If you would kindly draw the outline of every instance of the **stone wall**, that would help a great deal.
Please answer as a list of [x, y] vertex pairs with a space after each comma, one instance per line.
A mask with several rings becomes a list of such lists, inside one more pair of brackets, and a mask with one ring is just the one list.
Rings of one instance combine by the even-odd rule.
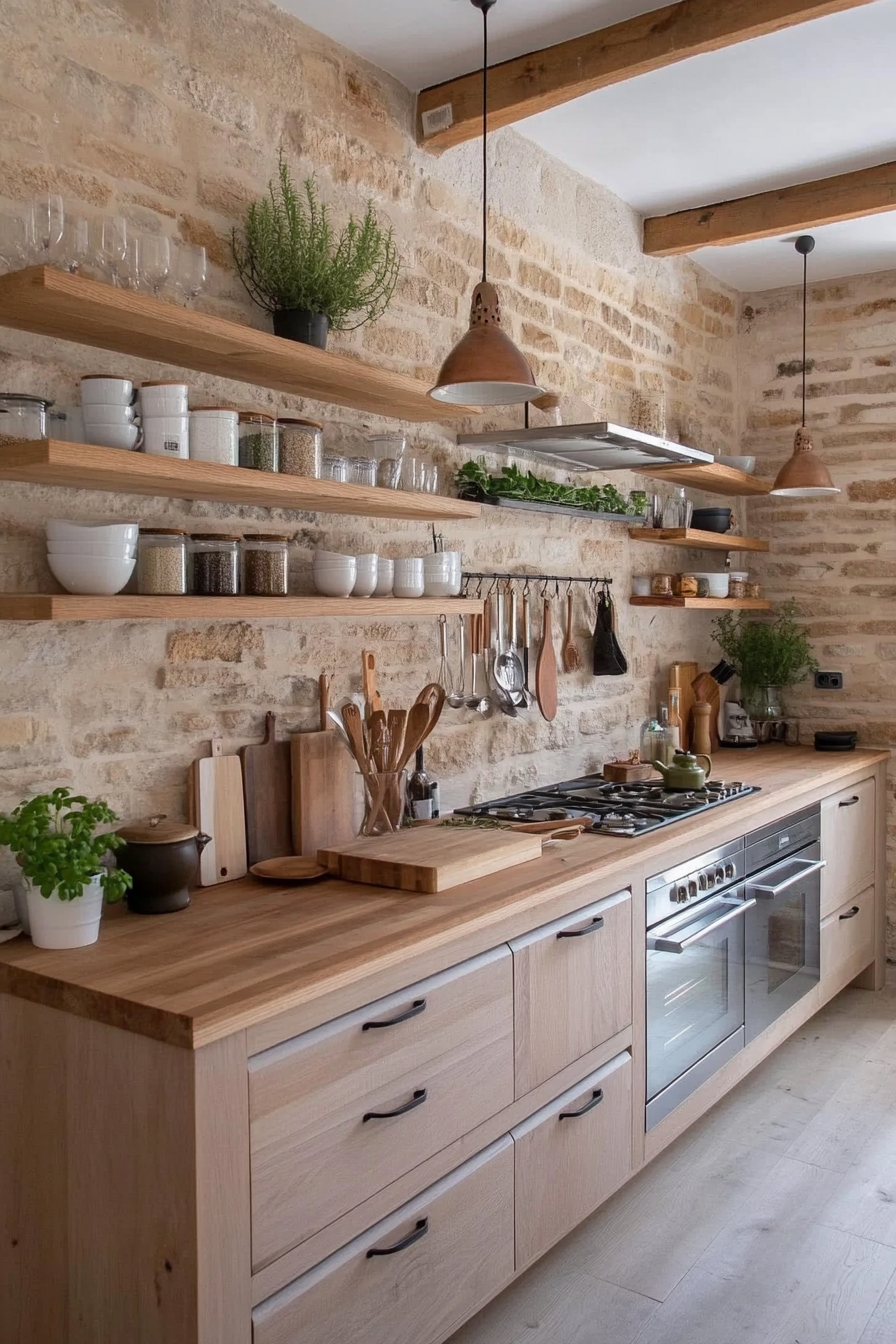
[[[72, 208], [88, 214], [122, 210], [137, 226], [204, 243], [215, 265], [200, 307], [261, 326], [267, 319], [250, 305], [230, 267], [228, 232], [273, 173], [281, 144], [297, 177], [313, 171], [339, 219], [370, 197], [394, 227], [406, 265], [392, 310], [376, 325], [334, 340], [333, 345], [428, 381], [463, 328], [478, 263], [478, 145], [431, 159], [413, 144], [413, 98], [396, 83], [262, 0], [45, 0], [7, 0], [0, 11], [1, 209], [15, 207], [38, 189], [60, 190]], [[313, 727], [316, 675], [331, 672], [337, 697], [359, 688], [361, 646], [377, 650], [386, 702], [404, 702], [437, 670], [436, 622], [356, 620], [6, 625], [0, 717], [0, 807], [57, 782], [105, 795], [124, 817], [184, 811], [186, 766], [216, 731], [230, 750], [259, 736], [265, 709], [278, 710], [282, 731]], [[562, 393], [564, 418], [625, 417], [632, 386], [667, 388], [672, 420], [687, 413], [705, 445], [732, 452], [735, 429], [735, 297], [687, 260], [659, 261], [641, 256], [638, 219], [624, 204], [508, 131], [493, 138], [491, 276], [501, 287], [506, 322], [548, 388]], [[462, 548], [468, 567], [613, 575], [619, 599], [620, 638], [631, 665], [627, 677], [596, 681], [586, 672], [561, 676], [560, 713], [550, 726], [535, 713], [516, 722], [447, 712], [429, 752], [448, 804], [578, 772], [636, 744], [638, 725], [657, 695], [669, 660], [708, 653], [708, 621], [702, 615], [629, 609], [630, 570], [658, 567], [675, 557], [636, 552], [622, 527], [531, 515], [444, 528], [447, 543]], [[53, 589], [43, 554], [42, 525], [49, 516], [129, 518], [172, 526], [296, 532], [296, 569], [306, 566], [314, 545], [418, 555], [430, 545], [429, 527], [5, 484], [0, 501], [0, 583], [5, 590]], [[0, 386], [73, 401], [79, 374], [106, 371], [141, 379], [173, 373], [170, 368], [0, 329]], [[309, 414], [324, 421], [330, 443], [349, 444], [386, 421], [189, 373], [198, 403], [219, 400]], [[462, 460], [451, 435], [435, 424], [407, 427], [412, 447], [432, 453], [448, 469]], [[577, 631], [584, 656], [592, 610], [580, 603]], [[615, 476], [624, 491], [644, 482]]]
[[[827, 500], [757, 499], [747, 506], [750, 532], [771, 537], [771, 553], [754, 564], [774, 601], [794, 596], [805, 616], [820, 666], [845, 673], [843, 692], [815, 691], [811, 682], [787, 692], [787, 711], [799, 719], [802, 740], [811, 744], [815, 729], [856, 728], [860, 745], [896, 747], [896, 436], [896, 270], [812, 286], [809, 293], [807, 419], [817, 449], [842, 493]], [[772, 477], [791, 450], [794, 429], [801, 415], [801, 288], [742, 296], [739, 348], [744, 424], [743, 451], [758, 454], [757, 470]], [[889, 829], [890, 892], [896, 891], [896, 810], [891, 795]], [[890, 927], [890, 955], [896, 954], [896, 928]], [[891, 897], [891, 927], [896, 923], [896, 901]]]

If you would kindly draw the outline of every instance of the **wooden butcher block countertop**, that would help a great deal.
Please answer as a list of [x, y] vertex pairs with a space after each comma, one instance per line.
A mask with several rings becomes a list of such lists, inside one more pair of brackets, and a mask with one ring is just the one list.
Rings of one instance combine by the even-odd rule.
[[[23, 937], [0, 947], [0, 990], [185, 1048], [198, 1048], [245, 1029], [251, 1052], [390, 992], [553, 919], [578, 904], [627, 885], [826, 796], [889, 759], [889, 752], [873, 750], [826, 754], [806, 748], [768, 746], [752, 751], [720, 751], [714, 759], [714, 777], [760, 785], [762, 792], [637, 839], [584, 836], [531, 861], [436, 895], [421, 895], [331, 880], [309, 887], [281, 887], [249, 878], [195, 893], [189, 909], [170, 916], [137, 916], [118, 906], [105, 911], [99, 942], [90, 948], [60, 952], [39, 950]], [[273, 1024], [282, 1014], [289, 1031]]]

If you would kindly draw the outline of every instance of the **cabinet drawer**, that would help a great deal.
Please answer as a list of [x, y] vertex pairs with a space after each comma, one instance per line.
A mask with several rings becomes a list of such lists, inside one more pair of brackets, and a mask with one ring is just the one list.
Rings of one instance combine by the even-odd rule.
[[581, 909], [512, 942], [516, 1012], [515, 1053], [515, 1096], [521, 1097], [632, 1023], [632, 963], [631, 892], [625, 891]]
[[514, 1140], [515, 1184], [516, 1262], [518, 1271], [539, 1256], [574, 1227], [626, 1180], [631, 1171], [632, 1129], [632, 1058], [622, 1053], [511, 1132]]
[[313, 1234], [513, 1101], [512, 958], [505, 946], [255, 1056], [250, 1062], [249, 1085], [253, 1267], [258, 1269]]
[[849, 896], [862, 892], [874, 882], [876, 858], [875, 841], [875, 781], [870, 778], [825, 799], [821, 802], [821, 832], [822, 854], [827, 866], [822, 873], [822, 915], [839, 909]]
[[507, 1136], [253, 1310], [253, 1344], [432, 1344], [446, 1338], [511, 1279], [514, 1271], [513, 1145]]
[[874, 924], [875, 892], [872, 886], [846, 903], [837, 911], [823, 919], [821, 927], [821, 979], [823, 984], [830, 978], [834, 978], [851, 963], [853, 968], [850, 978], [862, 971], [874, 958]]

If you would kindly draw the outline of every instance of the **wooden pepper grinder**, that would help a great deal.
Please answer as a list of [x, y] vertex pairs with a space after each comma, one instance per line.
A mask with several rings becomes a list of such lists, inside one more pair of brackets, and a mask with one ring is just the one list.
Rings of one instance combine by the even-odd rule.
[[710, 717], [712, 713], [712, 705], [704, 701], [697, 701], [692, 708], [692, 752], [711, 755]]

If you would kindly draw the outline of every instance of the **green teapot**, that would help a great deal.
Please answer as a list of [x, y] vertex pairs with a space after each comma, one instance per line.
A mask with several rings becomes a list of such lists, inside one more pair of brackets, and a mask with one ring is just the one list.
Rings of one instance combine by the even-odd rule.
[[[662, 774], [667, 787], [677, 790], [700, 790], [711, 773], [712, 764], [710, 756], [702, 754], [692, 754], [685, 751], [677, 751], [668, 765], [656, 760], [652, 762], [654, 768]], [[705, 771], [699, 764], [700, 760], [706, 763]]]

